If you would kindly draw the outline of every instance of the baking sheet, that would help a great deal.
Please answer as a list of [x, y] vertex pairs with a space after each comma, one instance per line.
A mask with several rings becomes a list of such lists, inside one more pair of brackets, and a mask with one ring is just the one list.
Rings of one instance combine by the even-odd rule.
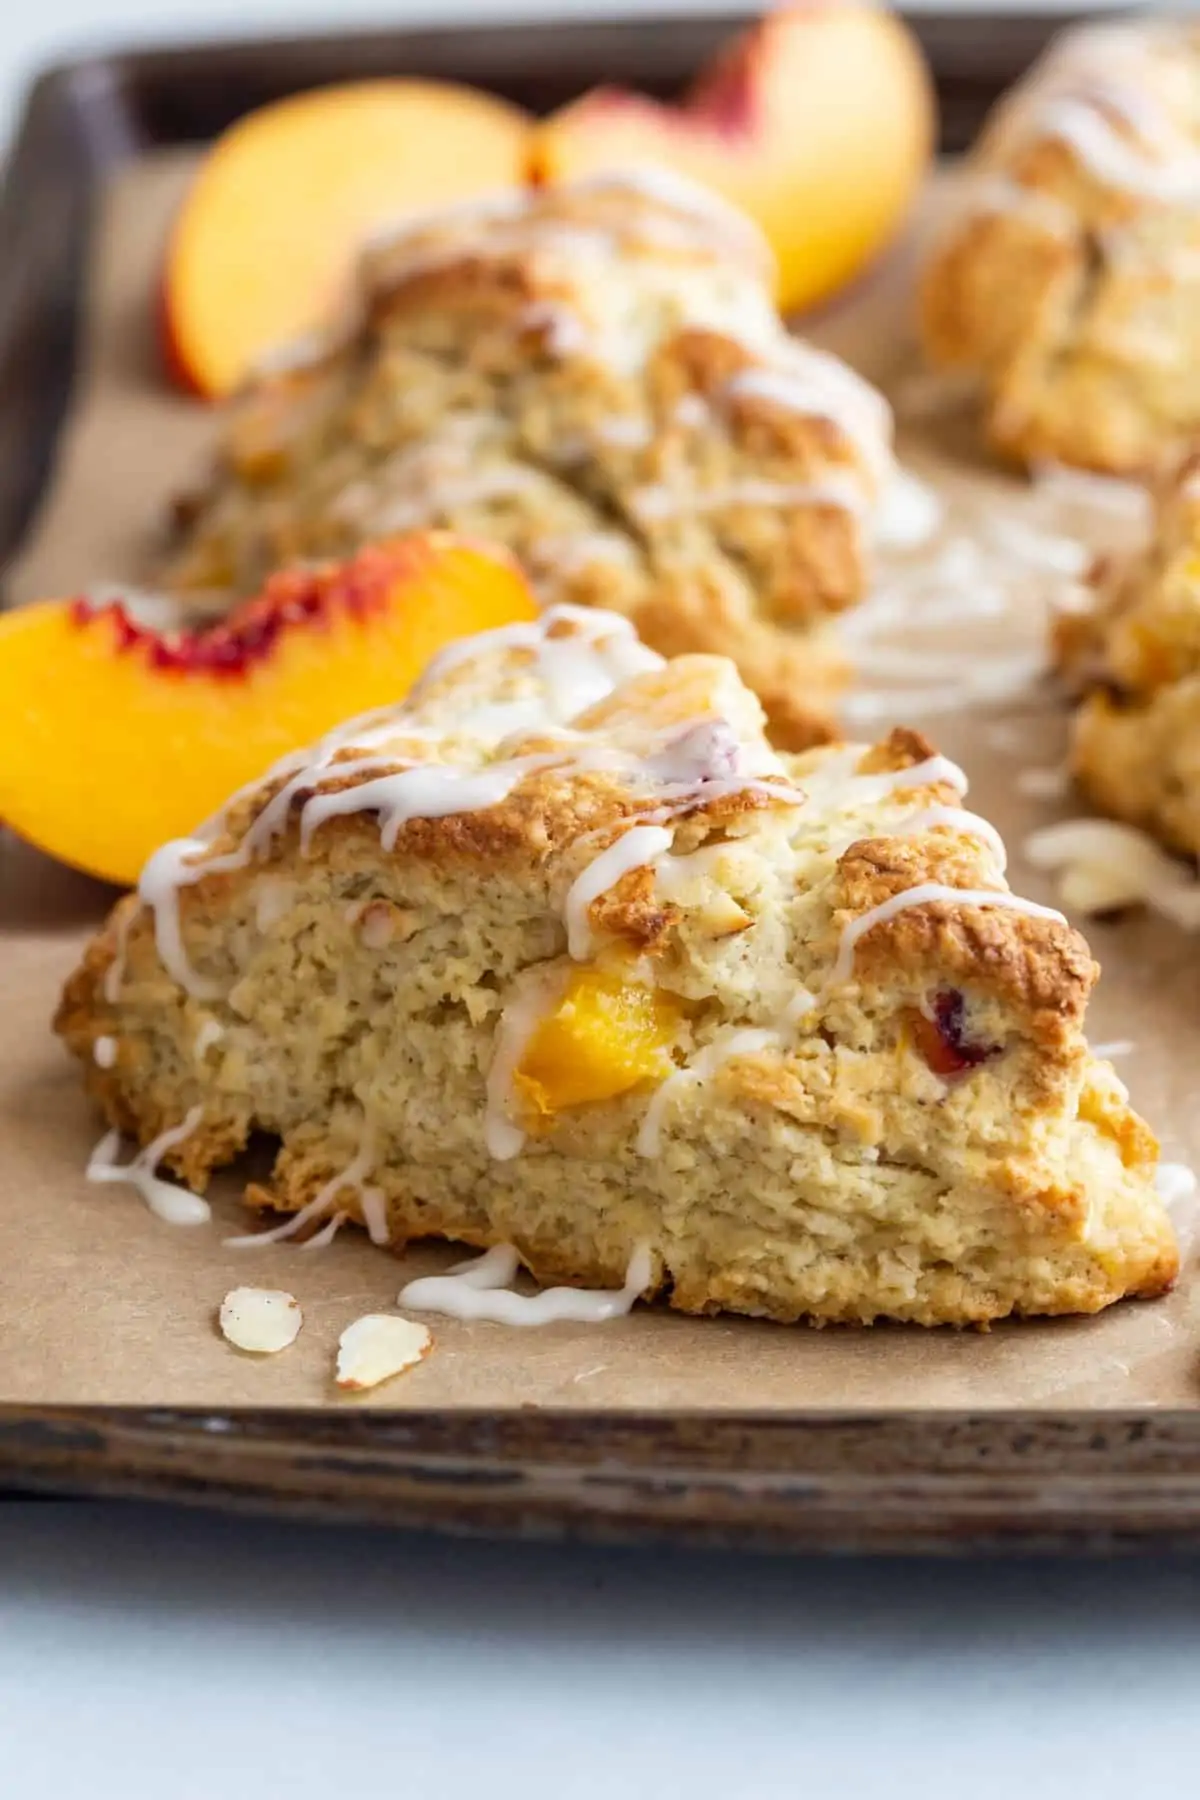
[[[0, 832], [0, 1401], [205, 1407], [315, 1405], [763, 1409], [1183, 1405], [1200, 1402], [1200, 1280], [1190, 1271], [1166, 1301], [1123, 1305], [1096, 1319], [1004, 1324], [986, 1335], [891, 1328], [816, 1332], [733, 1319], [690, 1320], [647, 1309], [601, 1327], [557, 1326], [529, 1331], [432, 1319], [435, 1353], [407, 1376], [352, 1401], [331, 1389], [333, 1353], [339, 1331], [362, 1311], [389, 1309], [403, 1280], [444, 1265], [453, 1254], [430, 1246], [396, 1261], [349, 1233], [315, 1254], [287, 1245], [241, 1253], [222, 1248], [221, 1237], [244, 1223], [233, 1179], [216, 1186], [214, 1228], [172, 1229], [151, 1217], [131, 1188], [88, 1186], [82, 1170], [101, 1128], [48, 1024], [60, 985], [112, 897], [102, 886], [58, 868]], [[1130, 529], [1119, 518], [1030, 490], [979, 463], [964, 419], [942, 413], [901, 433], [905, 461], [942, 493], [947, 518], [939, 543], [887, 561], [878, 597], [852, 628], [877, 680], [854, 701], [857, 734], [878, 735], [893, 717], [924, 726], [972, 777], [972, 807], [995, 820], [1010, 845], [1013, 887], [1039, 900], [1055, 897], [1020, 855], [1026, 832], [1076, 808], [1030, 799], [1019, 789], [1020, 772], [1060, 761], [1064, 732], [1050, 692], [1032, 673], [1040, 651], [1043, 597], [1054, 581], [1033, 541], [1052, 555], [1064, 531], [1104, 543]], [[166, 226], [191, 164], [174, 153], [137, 164], [108, 191], [99, 228], [79, 403], [63, 441], [56, 477], [11, 588], [18, 599], [78, 590], [108, 579], [142, 580], [164, 498], [200, 470], [215, 426], [210, 411], [168, 389], [161, 377], [152, 304]], [[1143, 917], [1087, 929], [1105, 972], [1089, 1014], [1092, 1041], [1133, 1040], [1118, 1068], [1172, 1157], [1200, 1165], [1200, 1110], [1192, 1096], [1200, 1057], [1200, 942]], [[901, 325], [919, 231], [875, 276], [812, 331], [920, 411]], [[264, 1362], [238, 1355], [218, 1337], [213, 1320], [224, 1292], [239, 1283], [286, 1287], [300, 1298], [306, 1324], [293, 1348]], [[982, 674], [1004, 685], [1006, 660], [1024, 657], [1031, 672], [1014, 693], [983, 705], [973, 688]], [[908, 694], [897, 652], [916, 648], [923, 670]], [[897, 595], [909, 621], [895, 630]]]

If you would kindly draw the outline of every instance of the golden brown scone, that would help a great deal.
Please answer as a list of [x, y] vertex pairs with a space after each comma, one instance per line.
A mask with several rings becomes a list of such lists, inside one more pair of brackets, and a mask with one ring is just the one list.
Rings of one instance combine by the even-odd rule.
[[954, 217], [925, 273], [922, 292], [923, 339], [932, 362], [978, 376], [990, 441], [1002, 454], [1029, 463], [1048, 458], [1101, 471], [1144, 474], [1198, 439], [1200, 427], [1200, 25], [1160, 21], [1086, 26], [1063, 34], [1028, 75], [997, 107], [967, 165]]
[[819, 626], [862, 594], [868, 517], [890, 464], [890, 417], [884, 401], [841, 363], [790, 338], [771, 304], [767, 250], [749, 223], [697, 187], [650, 174], [599, 178], [461, 210], [401, 231], [364, 258], [360, 315], [346, 337], [305, 363], [262, 376], [234, 407], [209, 489], [183, 504], [162, 579], [197, 607], [222, 610], [283, 562], [344, 555], [368, 540], [412, 527], [441, 526], [505, 544], [519, 556], [545, 599], [616, 608], [667, 654], [697, 649], [731, 655], [762, 697], [783, 742], [798, 747], [831, 735], [825, 692], [845, 679], [844, 663]]
[[1078, 701], [1072, 727], [1072, 769], [1082, 788], [1102, 811], [1154, 833], [1168, 848], [1200, 856], [1200, 456], [1185, 459], [1159, 487], [1151, 539], [1145, 550], [1098, 567], [1085, 611], [1066, 614], [1055, 625], [1054, 644], [1059, 669]]
[[1090, 1056], [1082, 1021], [1096, 969], [1083, 939], [1058, 916], [1009, 895], [991, 828], [958, 808], [962, 777], [914, 733], [782, 759], [766, 745], [760, 707], [726, 660], [692, 654], [664, 664], [615, 615], [562, 608], [444, 654], [405, 706], [349, 725], [245, 793], [199, 839], [165, 847], [95, 939], [68, 985], [56, 1021], [110, 1120], [145, 1143], [201, 1109], [165, 1162], [198, 1188], [257, 1132], [281, 1140], [272, 1180], [249, 1197], [266, 1208], [366, 1215], [365, 1188], [379, 1191], [375, 1236], [396, 1246], [431, 1235], [484, 1247], [511, 1242], [538, 1280], [620, 1287], [635, 1247], [649, 1250], [652, 1294], [687, 1312], [736, 1311], [782, 1320], [980, 1324], [1013, 1313], [1093, 1312], [1124, 1296], [1161, 1294], [1177, 1272], [1176, 1244], [1154, 1186], [1157, 1146], [1109, 1066]]

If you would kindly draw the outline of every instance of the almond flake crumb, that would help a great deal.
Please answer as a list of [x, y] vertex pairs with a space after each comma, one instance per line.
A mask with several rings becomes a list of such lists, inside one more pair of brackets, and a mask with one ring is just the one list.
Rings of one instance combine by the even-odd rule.
[[301, 1329], [303, 1316], [295, 1296], [286, 1291], [244, 1286], [233, 1289], [225, 1296], [219, 1311], [220, 1328], [226, 1340], [240, 1350], [259, 1355], [275, 1354], [291, 1345]]
[[336, 1386], [347, 1391], [361, 1391], [372, 1388], [416, 1365], [429, 1353], [433, 1342], [432, 1335], [426, 1326], [397, 1315], [371, 1314], [358, 1318], [343, 1331], [339, 1340], [336, 1373]]
[[1059, 895], [1068, 911], [1097, 914], [1143, 904], [1187, 931], [1200, 931], [1200, 883], [1186, 865], [1170, 857], [1145, 833], [1133, 827], [1106, 820], [1084, 818], [1067, 820], [1028, 835], [1023, 849], [1032, 866], [1055, 874]]

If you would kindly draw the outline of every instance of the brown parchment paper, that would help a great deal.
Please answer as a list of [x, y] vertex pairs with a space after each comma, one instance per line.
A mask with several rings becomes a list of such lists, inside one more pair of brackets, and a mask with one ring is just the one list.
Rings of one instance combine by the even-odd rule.
[[[528, 1331], [431, 1319], [436, 1350], [417, 1370], [353, 1402], [331, 1390], [337, 1333], [361, 1312], [391, 1307], [403, 1279], [445, 1264], [451, 1254], [431, 1247], [397, 1261], [349, 1233], [315, 1254], [286, 1245], [242, 1254], [222, 1248], [222, 1235], [245, 1225], [232, 1179], [216, 1188], [216, 1228], [177, 1229], [156, 1222], [130, 1188], [88, 1186], [83, 1167], [101, 1129], [48, 1025], [60, 984], [113, 895], [52, 864], [0, 833], [0, 1401], [182, 1405], [556, 1406], [654, 1408], [942, 1407], [1191, 1405], [1200, 1400], [1200, 1278], [1189, 1269], [1174, 1296], [1152, 1304], [1127, 1303], [1094, 1320], [1013, 1323], [981, 1335], [899, 1328], [814, 1332], [733, 1319], [691, 1320], [648, 1309], [602, 1327], [559, 1326]], [[201, 470], [214, 427], [211, 412], [169, 390], [161, 376], [153, 328], [155, 280], [167, 221], [189, 169], [178, 157], [138, 164], [106, 196], [91, 281], [85, 369], [55, 478], [13, 585], [19, 599], [75, 590], [108, 578], [139, 579], [166, 496]], [[928, 708], [930, 680], [905, 696], [860, 694], [858, 732], [875, 735], [892, 717], [923, 725], [972, 775], [972, 805], [998, 823], [1011, 848], [1013, 886], [1039, 900], [1054, 896], [1019, 854], [1025, 833], [1073, 808], [1022, 797], [1018, 772], [1062, 757], [1062, 727], [1049, 691], [1032, 679], [1006, 702], [981, 707], [969, 686], [970, 670], [1041, 643], [1041, 571], [1018, 563], [1006, 572], [1008, 602], [994, 621], [928, 617], [917, 639], [903, 622], [892, 639], [936, 659], [958, 646], [961, 676], [958, 711]], [[1200, 1165], [1200, 941], [1144, 917], [1087, 932], [1106, 970], [1091, 1012], [1092, 1041], [1133, 1039], [1134, 1050], [1117, 1065], [1172, 1157]], [[943, 492], [949, 531], [977, 536], [997, 517], [1022, 518], [1039, 529], [1080, 531], [1082, 521], [978, 462], [964, 421], [939, 419], [903, 433], [905, 459]], [[820, 321], [812, 333], [887, 385], [906, 365], [904, 314], [915, 250], [913, 241], [849, 301]], [[289, 1288], [300, 1299], [306, 1323], [294, 1347], [264, 1362], [237, 1355], [216, 1334], [213, 1315], [227, 1289], [242, 1283]], [[959, 677], [940, 675], [952, 698]]]

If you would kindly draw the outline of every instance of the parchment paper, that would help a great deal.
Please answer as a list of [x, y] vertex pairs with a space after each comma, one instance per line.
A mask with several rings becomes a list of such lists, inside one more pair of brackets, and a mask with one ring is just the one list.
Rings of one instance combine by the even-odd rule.
[[[391, 1307], [403, 1279], [445, 1264], [451, 1254], [431, 1247], [398, 1262], [347, 1232], [321, 1253], [285, 1245], [248, 1254], [222, 1249], [221, 1235], [244, 1224], [232, 1179], [216, 1189], [217, 1225], [184, 1231], [157, 1222], [130, 1188], [88, 1186], [82, 1170], [102, 1127], [82, 1095], [76, 1070], [48, 1030], [60, 984], [113, 896], [107, 889], [54, 866], [0, 832], [0, 1401], [211, 1406], [315, 1404], [754, 1408], [1194, 1405], [1200, 1400], [1200, 1277], [1190, 1268], [1175, 1295], [1159, 1303], [1127, 1303], [1094, 1320], [1016, 1323], [984, 1335], [899, 1328], [815, 1332], [733, 1319], [689, 1320], [644, 1308], [620, 1323], [523, 1331], [431, 1319], [436, 1350], [417, 1370], [355, 1401], [331, 1390], [336, 1335], [359, 1313]], [[12, 587], [19, 598], [73, 591], [109, 577], [139, 578], [165, 497], [200, 470], [215, 427], [211, 412], [169, 390], [160, 373], [152, 325], [155, 276], [167, 220], [188, 171], [185, 161], [157, 158], [135, 167], [107, 195], [91, 279], [86, 367], [54, 483]], [[1042, 573], [1019, 563], [1007, 571], [1008, 603], [996, 619], [960, 623], [927, 611], [917, 639], [905, 625], [897, 635], [935, 658], [959, 647], [965, 705], [930, 718], [898, 699], [891, 716], [923, 725], [972, 775], [972, 805], [997, 823], [1010, 844], [1013, 886], [1039, 900], [1054, 897], [1019, 854], [1025, 832], [1070, 809], [1021, 797], [1016, 775], [1062, 757], [1062, 727], [1050, 694], [1031, 680], [1019, 696], [983, 709], [966, 687], [970, 669], [1040, 643]], [[1106, 971], [1091, 1011], [1092, 1040], [1133, 1039], [1135, 1049], [1117, 1065], [1172, 1157], [1200, 1164], [1200, 941], [1146, 918], [1087, 928]], [[1048, 501], [976, 462], [961, 422], [940, 420], [902, 439], [906, 459], [945, 493], [950, 531], [970, 535], [999, 513], [1058, 531], [1081, 528]], [[906, 363], [903, 319], [913, 243], [813, 332], [878, 379], [892, 380]], [[300, 1298], [306, 1324], [292, 1349], [262, 1362], [238, 1355], [217, 1336], [213, 1315], [227, 1289], [244, 1282], [288, 1288]], [[893, 698], [868, 695], [855, 702], [869, 736], [883, 730]]]

